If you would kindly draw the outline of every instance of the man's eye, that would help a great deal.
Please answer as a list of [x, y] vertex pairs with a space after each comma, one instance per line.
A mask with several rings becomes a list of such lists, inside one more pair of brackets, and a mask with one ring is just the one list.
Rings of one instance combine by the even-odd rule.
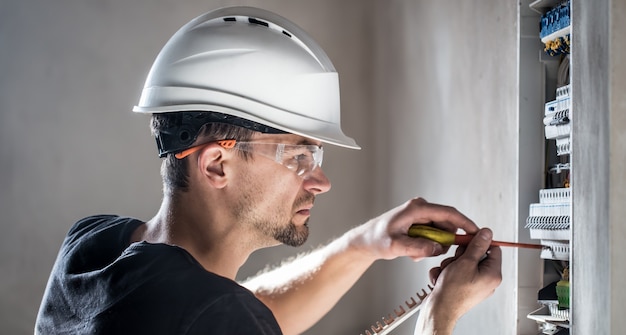
[[300, 154], [293, 157], [295, 158], [295, 159], [299, 161], [305, 161], [310, 159], [310, 154]]
[[306, 155], [302, 154], [298, 155], [294, 155], [286, 156], [284, 158], [284, 163], [287, 165], [298, 165], [307, 160]]

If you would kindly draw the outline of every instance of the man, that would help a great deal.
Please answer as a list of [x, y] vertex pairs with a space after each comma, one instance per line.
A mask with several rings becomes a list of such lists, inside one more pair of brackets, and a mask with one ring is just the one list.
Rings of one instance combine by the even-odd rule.
[[476, 235], [471, 244], [430, 272], [436, 288], [425, 302], [415, 332], [425, 334], [450, 334], [458, 318], [493, 292], [500, 282], [500, 249], [490, 248], [491, 232], [487, 229], [480, 230], [473, 222], [451, 207], [432, 204], [416, 198], [350, 231], [328, 245], [240, 285], [234, 281], [238, 270], [254, 250], [283, 243], [293, 246], [303, 245], [308, 235], [308, 220], [316, 196], [330, 190], [330, 182], [322, 171], [323, 143], [358, 149], [358, 145], [340, 129], [338, 76], [325, 53], [304, 31], [282, 17], [256, 8], [234, 7], [212, 11], [191, 21], [174, 35], [159, 54], [149, 74], [136, 112], [152, 113], [152, 128], [163, 163], [162, 170], [164, 196], [160, 210], [149, 222], [109, 215], [92, 216], [79, 221], [68, 232], [49, 280], [36, 323], [36, 334], [294, 334], [304, 332], [328, 312], [375, 260], [407, 256], [417, 260], [447, 251], [439, 244], [425, 239], [408, 237], [407, 230], [413, 223], [432, 224], [450, 231], [461, 229]]

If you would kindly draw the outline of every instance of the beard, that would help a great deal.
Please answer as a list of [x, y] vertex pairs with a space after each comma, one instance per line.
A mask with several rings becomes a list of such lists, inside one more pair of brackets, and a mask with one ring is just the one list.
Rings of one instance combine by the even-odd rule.
[[307, 241], [309, 233], [308, 218], [305, 223], [301, 227], [296, 226], [293, 222], [289, 222], [286, 226], [281, 227], [277, 227], [274, 229], [273, 236], [277, 241], [290, 246], [294, 247], [298, 247], [302, 245]]
[[[307, 241], [309, 234], [309, 229], [308, 224], [309, 218], [307, 218], [301, 226], [296, 225], [291, 219], [287, 225], [266, 224], [261, 226], [271, 227], [270, 232], [271, 236], [277, 241], [286, 245], [297, 247], [302, 245]], [[312, 193], [307, 193], [294, 202], [293, 209], [294, 210], [305, 204], [313, 203], [315, 197]]]
[[[307, 241], [309, 234], [308, 217], [303, 224], [297, 224], [293, 222], [293, 217], [296, 209], [308, 204], [312, 204], [316, 196], [308, 192], [297, 198], [290, 210], [278, 210], [270, 216], [261, 216], [256, 211], [254, 204], [257, 201], [251, 196], [244, 196], [238, 205], [234, 209], [234, 213], [239, 221], [248, 223], [264, 236], [272, 238], [276, 242], [295, 247], [303, 245]], [[278, 209], [285, 207], [276, 207]]]

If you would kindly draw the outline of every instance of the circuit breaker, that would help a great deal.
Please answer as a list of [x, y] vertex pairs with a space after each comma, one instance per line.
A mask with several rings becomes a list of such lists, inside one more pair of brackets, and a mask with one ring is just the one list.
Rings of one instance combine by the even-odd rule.
[[542, 56], [546, 62], [557, 62], [556, 71], [550, 78], [556, 78], [554, 83], [550, 83], [545, 87], [557, 87], [552, 91], [547, 91], [543, 112], [543, 122], [545, 142], [544, 162], [545, 170], [544, 184], [538, 195], [538, 202], [530, 204], [525, 227], [530, 230], [530, 238], [539, 240], [543, 247], [540, 257], [544, 260], [544, 286], [537, 294], [537, 301], [541, 307], [527, 316], [537, 322], [539, 334], [569, 334], [570, 320], [570, 305], [569, 272], [571, 239], [572, 197], [570, 175], [572, 167], [570, 159], [571, 136], [573, 117], [571, 100], [572, 96], [569, 74], [569, 61], [571, 38], [570, 1], [537, 0], [530, 4], [531, 9], [541, 14], [539, 37], [543, 44]]

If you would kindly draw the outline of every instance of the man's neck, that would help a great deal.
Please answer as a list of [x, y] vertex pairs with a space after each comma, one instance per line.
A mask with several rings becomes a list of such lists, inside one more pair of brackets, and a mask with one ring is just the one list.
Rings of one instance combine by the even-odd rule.
[[213, 211], [188, 193], [174, 197], [164, 197], [160, 210], [154, 217], [145, 224], [136, 229], [132, 236], [132, 241], [145, 241], [151, 243], [161, 243], [181, 247], [188, 252], [208, 271], [234, 280], [239, 269], [255, 249], [251, 248], [249, 243], [245, 243], [245, 236], [240, 227], [223, 216], [223, 211]]

